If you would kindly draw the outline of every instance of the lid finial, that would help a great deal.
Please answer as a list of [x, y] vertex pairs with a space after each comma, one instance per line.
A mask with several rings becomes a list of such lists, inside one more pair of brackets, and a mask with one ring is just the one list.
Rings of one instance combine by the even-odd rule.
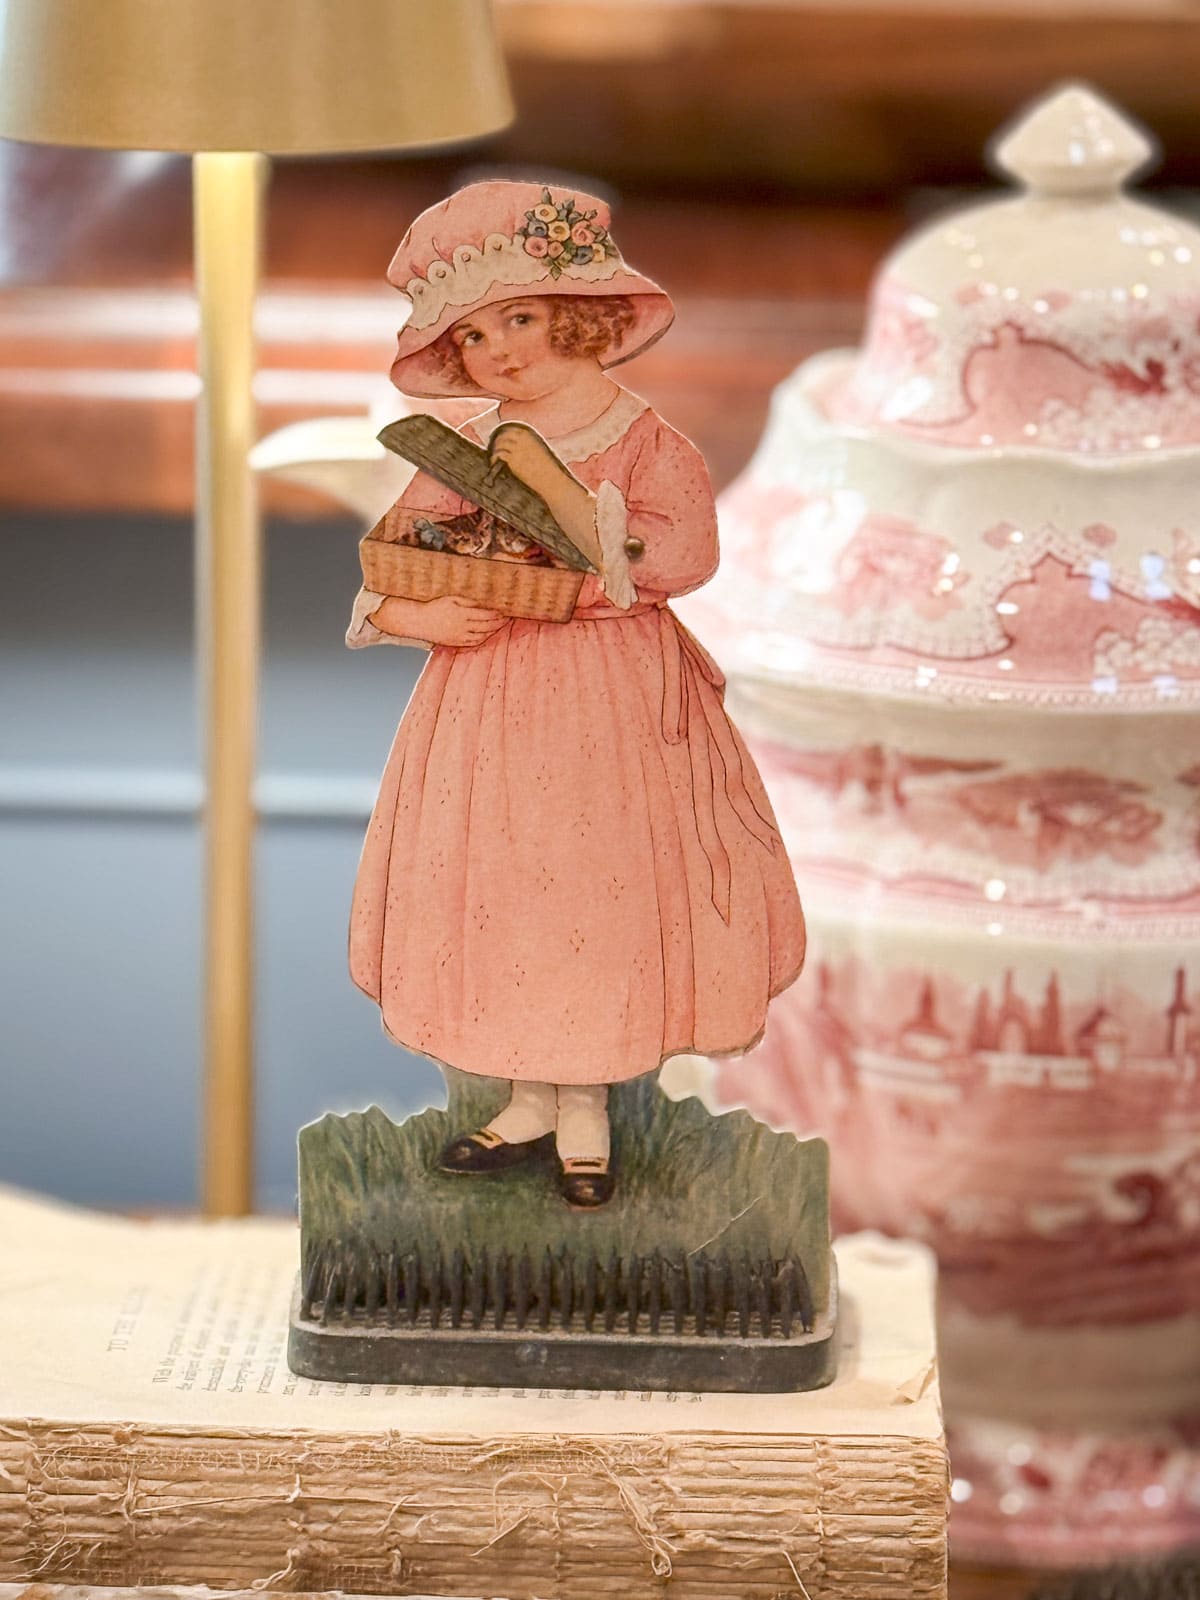
[[1085, 84], [1068, 84], [1049, 93], [1023, 112], [991, 143], [992, 158], [1000, 168], [1036, 193], [1064, 196], [1098, 195], [1116, 192], [1126, 180], [1157, 157], [1157, 147], [1151, 137], [1137, 124]]

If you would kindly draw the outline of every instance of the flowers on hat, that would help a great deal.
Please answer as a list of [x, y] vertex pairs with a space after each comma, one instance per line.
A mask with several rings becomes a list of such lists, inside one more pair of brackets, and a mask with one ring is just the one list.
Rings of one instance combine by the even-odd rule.
[[517, 231], [516, 239], [522, 242], [525, 253], [536, 258], [545, 259], [551, 276], [556, 279], [571, 267], [588, 265], [618, 258], [618, 252], [607, 230], [596, 221], [597, 211], [580, 212], [573, 198], [556, 203], [546, 187], [542, 203], [525, 213], [525, 226]]

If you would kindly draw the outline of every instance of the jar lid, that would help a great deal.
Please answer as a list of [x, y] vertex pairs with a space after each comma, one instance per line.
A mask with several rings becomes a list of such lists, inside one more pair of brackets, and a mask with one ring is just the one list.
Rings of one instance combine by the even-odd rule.
[[836, 422], [893, 429], [937, 443], [982, 447], [1015, 444], [1070, 452], [1142, 452], [1200, 443], [1200, 228], [1126, 195], [1122, 186], [1155, 159], [1156, 148], [1148, 133], [1088, 87], [1070, 84], [1039, 101], [997, 137], [992, 147], [993, 162], [1023, 190], [950, 215], [910, 237], [885, 262], [873, 289], [865, 346], [844, 381], [825, 397], [826, 410]]
[[1071, 85], [1036, 104], [995, 141], [994, 159], [1024, 184], [1024, 192], [977, 206], [918, 232], [888, 259], [875, 286], [864, 348], [812, 357], [776, 391], [766, 432], [750, 465], [721, 499], [722, 571], [695, 601], [695, 624], [735, 679], [785, 693], [817, 686], [917, 700], [1068, 710], [1194, 713], [1200, 705], [1200, 515], [1195, 488], [1200, 449], [1200, 229], [1126, 196], [1121, 187], [1154, 153], [1148, 136], [1091, 90]]

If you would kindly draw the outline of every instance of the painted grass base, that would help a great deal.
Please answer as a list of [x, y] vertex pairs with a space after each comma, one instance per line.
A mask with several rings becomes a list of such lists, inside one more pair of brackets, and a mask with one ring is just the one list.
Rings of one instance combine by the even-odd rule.
[[[810, 1340], [817, 1325], [831, 1339], [828, 1159], [825, 1143], [771, 1131], [742, 1111], [713, 1116], [698, 1100], [669, 1101], [652, 1076], [613, 1088], [610, 1104], [617, 1192], [609, 1205], [592, 1212], [570, 1211], [556, 1187], [557, 1164], [552, 1153], [511, 1171], [471, 1178], [437, 1172], [437, 1156], [451, 1138], [485, 1124], [506, 1098], [506, 1085], [448, 1071], [449, 1103], [396, 1125], [377, 1107], [344, 1116], [329, 1115], [300, 1131], [301, 1303], [292, 1343], [296, 1352], [317, 1347], [295, 1333], [336, 1325], [343, 1334], [401, 1327], [409, 1345], [419, 1330], [434, 1346], [452, 1333], [466, 1349], [485, 1327], [545, 1332], [553, 1321], [557, 1343], [574, 1337], [753, 1342], [758, 1347]], [[350, 1351], [346, 1338], [324, 1342]]]

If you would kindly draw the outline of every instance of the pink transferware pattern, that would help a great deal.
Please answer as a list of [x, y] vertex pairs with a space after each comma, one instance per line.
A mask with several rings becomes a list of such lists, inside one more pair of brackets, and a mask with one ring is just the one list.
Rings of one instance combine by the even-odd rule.
[[955, 1477], [952, 1537], [961, 1556], [1073, 1563], [1200, 1540], [1200, 505], [1200, 229], [1125, 195], [1121, 185], [1152, 153], [1144, 135], [1087, 88], [1053, 93], [1017, 122], [996, 153], [1025, 189], [936, 223], [903, 245], [879, 272], [863, 350], [815, 357], [778, 390], [760, 450], [721, 504], [722, 575], [685, 610], [718, 651], [804, 891], [815, 980], [780, 999], [752, 1070], [722, 1065], [717, 1090], [779, 1125], [829, 1135], [840, 1223], [918, 1235], [939, 1252], [942, 1372]]

